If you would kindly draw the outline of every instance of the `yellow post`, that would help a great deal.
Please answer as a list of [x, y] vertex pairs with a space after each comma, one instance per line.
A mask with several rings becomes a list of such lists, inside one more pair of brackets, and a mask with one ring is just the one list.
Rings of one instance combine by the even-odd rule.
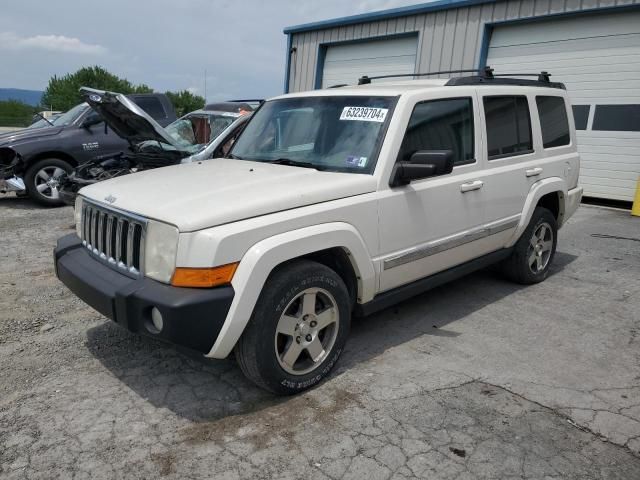
[[637, 182], [636, 190], [634, 200], [632, 207], [631, 214], [635, 216], [639, 216], [640, 218], [640, 177], [639, 175]]

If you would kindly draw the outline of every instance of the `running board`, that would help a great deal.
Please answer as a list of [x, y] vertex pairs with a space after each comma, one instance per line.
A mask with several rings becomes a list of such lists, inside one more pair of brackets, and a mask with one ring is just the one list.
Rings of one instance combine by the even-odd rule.
[[496, 263], [507, 258], [512, 253], [512, 248], [506, 248], [483, 256], [446, 270], [379, 294], [374, 297], [371, 301], [364, 304], [357, 304], [354, 309], [354, 316], [366, 316], [387, 308], [415, 296], [481, 269]]

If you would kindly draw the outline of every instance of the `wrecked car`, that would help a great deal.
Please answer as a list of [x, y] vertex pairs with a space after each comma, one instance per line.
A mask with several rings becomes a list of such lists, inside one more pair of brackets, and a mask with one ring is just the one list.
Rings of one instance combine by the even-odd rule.
[[[128, 143], [108, 127], [99, 114], [85, 102], [78, 105], [56, 118], [37, 125], [43, 128], [29, 128], [0, 135], [0, 192], [14, 191], [21, 195], [27, 195], [42, 205], [51, 206], [63, 205], [59, 195], [59, 180], [62, 175], [71, 171], [77, 166], [98, 156], [113, 155], [128, 148]], [[160, 125], [168, 125], [176, 119], [175, 109], [165, 94], [128, 94], [130, 101], [134, 102]]]
[[81, 90], [87, 102], [105, 121], [113, 131], [129, 143], [128, 149], [113, 155], [100, 156], [83, 163], [74, 169], [71, 173], [60, 178], [59, 195], [63, 202], [70, 205], [74, 205], [76, 194], [80, 188], [100, 181], [149, 169], [207, 159], [225, 155], [244, 126], [254, 108], [244, 102], [226, 102], [208, 105], [204, 108], [185, 115], [165, 128], [162, 127], [126, 96], [115, 93], [85, 88]]

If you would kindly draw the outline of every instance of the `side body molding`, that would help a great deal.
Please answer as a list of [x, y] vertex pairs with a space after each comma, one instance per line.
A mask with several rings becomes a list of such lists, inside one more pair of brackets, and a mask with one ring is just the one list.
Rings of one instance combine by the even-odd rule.
[[528, 225], [534, 210], [538, 202], [544, 195], [555, 192], [560, 192], [559, 205], [559, 216], [558, 227], [562, 226], [564, 216], [565, 206], [564, 200], [567, 193], [567, 186], [565, 180], [559, 177], [548, 177], [533, 184], [526, 199], [520, 221], [511, 239], [505, 247], [510, 247], [514, 245], [520, 237]]
[[362, 303], [372, 300], [376, 290], [376, 273], [371, 257], [359, 233], [352, 225], [341, 222], [335, 222], [308, 227], [274, 236], [259, 242], [249, 249], [243, 257], [232, 281], [232, 285], [236, 293], [224, 324], [212, 349], [206, 356], [210, 358], [225, 358], [232, 350], [252, 315], [254, 307], [269, 275], [276, 266], [290, 259], [329, 248], [342, 247], [348, 255], [358, 279], [358, 297]]

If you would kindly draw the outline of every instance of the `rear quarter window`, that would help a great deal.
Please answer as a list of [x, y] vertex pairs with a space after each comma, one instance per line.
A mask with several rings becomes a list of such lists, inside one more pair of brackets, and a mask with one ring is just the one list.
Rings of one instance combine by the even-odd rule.
[[547, 96], [536, 96], [536, 100], [540, 121], [543, 144], [543, 148], [551, 148], [570, 144], [570, 132], [565, 102], [563, 97]]

